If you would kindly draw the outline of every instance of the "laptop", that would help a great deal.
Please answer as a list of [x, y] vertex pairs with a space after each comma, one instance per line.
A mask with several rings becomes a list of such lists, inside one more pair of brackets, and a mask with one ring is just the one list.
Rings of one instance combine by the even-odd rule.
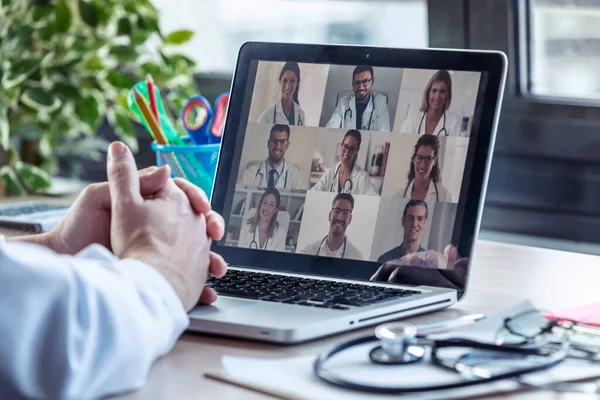
[[230, 269], [223, 279], [209, 278], [207, 284], [220, 294], [216, 303], [191, 309], [189, 331], [285, 344], [297, 343], [449, 307], [465, 296], [473, 247], [477, 236], [506, 76], [507, 60], [502, 52], [429, 49], [407, 49], [336, 45], [247, 42], [239, 50], [211, 201], [213, 209], [225, 217], [226, 235], [211, 248], [225, 257]]

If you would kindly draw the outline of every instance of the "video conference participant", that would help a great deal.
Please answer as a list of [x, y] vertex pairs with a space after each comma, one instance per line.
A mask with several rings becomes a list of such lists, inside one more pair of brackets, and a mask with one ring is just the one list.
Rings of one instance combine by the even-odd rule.
[[286, 162], [285, 155], [290, 143], [290, 129], [288, 125], [279, 124], [275, 124], [271, 129], [269, 138], [267, 142], [268, 155], [267, 160], [254, 162], [245, 170], [239, 183], [246, 188], [255, 188], [262, 189], [276, 187], [274, 188], [289, 190], [307, 188], [302, 183], [300, 169], [295, 164]]
[[259, 117], [257, 122], [262, 123], [281, 124], [285, 124], [301, 126], [304, 125], [305, 118], [305, 114], [299, 104], [298, 98], [300, 87], [300, 69], [298, 63], [294, 62], [286, 62], [282, 68], [279, 75], [280, 92], [281, 96], [279, 100], [265, 110]]
[[439, 136], [460, 136], [461, 130], [461, 121], [458, 115], [449, 110], [452, 98], [452, 81], [449, 72], [445, 70], [438, 70], [431, 78], [424, 90], [420, 108], [419, 111], [410, 111], [400, 130], [403, 133], [429, 134]]
[[238, 247], [244, 247], [254, 249], [285, 251], [285, 240], [287, 235], [287, 231], [286, 227], [281, 226], [277, 220], [281, 201], [280, 194], [278, 190], [274, 188], [268, 188], [262, 195], [255, 214], [244, 221], [241, 228]]
[[402, 221], [402, 226], [404, 230], [403, 241], [400, 245], [388, 251], [379, 257], [377, 262], [382, 263], [401, 258], [408, 254], [426, 251], [421, 245], [421, 237], [426, 228], [428, 221], [428, 207], [426, 202], [422, 200], [410, 200], [406, 205], [403, 212]]
[[335, 197], [332, 203], [332, 209], [329, 213], [329, 231], [327, 235], [302, 249], [300, 253], [313, 255], [360, 260], [364, 259], [362, 254], [358, 248], [349, 241], [346, 235], [346, 230], [352, 220], [352, 214], [354, 206], [354, 199], [351, 194], [343, 193], [338, 193]]
[[340, 149], [340, 161], [332, 168], [328, 169], [310, 190], [344, 193], [373, 195], [377, 195], [369, 175], [365, 170], [356, 164], [356, 161], [360, 147], [362, 135], [358, 130], [350, 129], [344, 136]]
[[352, 85], [353, 93], [340, 98], [329, 121], [325, 126], [329, 128], [352, 129], [379, 131], [390, 132], [390, 120], [387, 102], [384, 96], [376, 94], [372, 90], [374, 82], [374, 74], [372, 66], [359, 65], [353, 70]]
[[441, 171], [438, 164], [438, 156], [440, 148], [439, 137], [431, 135], [424, 135], [419, 138], [414, 148], [410, 163], [407, 186], [396, 194], [403, 198], [423, 200], [431, 204], [433, 202], [451, 202], [452, 200], [450, 193], [441, 183]]

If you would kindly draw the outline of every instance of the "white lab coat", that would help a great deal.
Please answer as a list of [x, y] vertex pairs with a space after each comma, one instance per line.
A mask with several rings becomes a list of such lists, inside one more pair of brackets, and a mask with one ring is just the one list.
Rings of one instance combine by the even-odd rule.
[[337, 251], [331, 251], [328, 247], [326, 238], [322, 238], [308, 245], [299, 252], [303, 254], [316, 255], [329, 257], [349, 259], [364, 260], [363, 255], [358, 248], [349, 241], [346, 236], [346, 245], [345, 250], [343, 243]]
[[[259, 117], [257, 123], [281, 124], [290, 125], [289, 121], [284, 112], [281, 100], [278, 101], [266, 109]], [[294, 125], [299, 126], [305, 125], [305, 113], [298, 103], [293, 102], [292, 106], [294, 110]]]
[[[280, 173], [279, 178], [275, 184], [275, 188], [282, 190], [308, 189], [308, 183], [302, 181], [301, 172], [297, 165], [288, 162], [284, 159], [283, 169]], [[266, 164], [266, 159], [265, 161], [254, 163], [247, 168], [243, 174], [241, 180], [238, 184], [242, 185], [244, 188], [255, 189], [266, 189], [268, 185], [268, 178]]]
[[[437, 202], [452, 202], [452, 197], [449, 191], [440, 183], [434, 184], [430, 178], [430, 181], [426, 197], [425, 198], [425, 203], [431, 204]], [[414, 184], [414, 181], [411, 181], [408, 185], [403, 188], [400, 192], [395, 195], [403, 198], [411, 198], [411, 195]]]
[[[374, 189], [373, 184], [368, 173], [358, 165], [354, 165], [349, 178], [352, 183], [351, 190], [348, 190], [350, 185], [348, 182], [341, 192], [350, 193], [354, 195], [379, 195]], [[338, 162], [335, 167], [328, 169], [321, 177], [311, 190], [319, 191], [338, 192], [338, 185], [339, 173], [337, 173], [341, 163]]]
[[278, 251], [285, 251], [285, 243], [287, 235], [287, 230], [282, 226], [275, 228], [273, 236], [266, 241], [266, 246], [260, 247], [258, 225], [255, 229], [255, 235], [253, 233], [250, 225], [246, 223], [246, 219], [243, 219], [242, 225], [238, 242], [238, 247], [249, 248], [254, 239], [256, 242], [256, 247], [252, 244], [252, 249], [258, 249]]
[[[466, 136], [466, 131], [461, 133], [461, 120], [456, 113], [448, 110], [445, 113], [446, 116], [445, 127], [447, 135], [441, 130], [444, 128], [444, 116], [441, 117], [434, 131], [434, 135], [445, 136]], [[417, 112], [411, 111], [408, 115], [400, 129], [399, 132], [404, 133], [412, 133], [425, 134], [426, 117], [423, 118], [424, 113], [420, 111]]]
[[57, 254], [48, 248], [30, 243], [5, 242], [0, 235], [0, 365], [0, 399], [26, 398], [79, 399], [97, 398], [139, 388], [144, 384], [151, 365], [159, 357], [169, 352], [189, 323], [188, 315], [172, 287], [156, 270], [144, 263], [133, 259], [119, 260], [105, 248], [96, 244], [91, 245], [74, 256]]
[[[372, 93], [372, 96], [362, 116], [362, 125], [359, 130], [381, 131], [390, 132], [390, 120], [388, 108], [386, 100], [383, 95]], [[353, 93], [345, 96], [341, 97], [330, 119], [326, 125], [327, 128], [350, 129], [356, 129], [356, 116], [357, 116], [355, 99], [356, 97]]]

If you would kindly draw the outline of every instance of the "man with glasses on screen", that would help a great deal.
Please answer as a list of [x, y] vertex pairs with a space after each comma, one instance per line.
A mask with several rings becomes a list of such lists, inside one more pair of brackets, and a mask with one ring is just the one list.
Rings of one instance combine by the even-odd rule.
[[392, 260], [400, 259], [406, 255], [415, 254], [419, 252], [424, 252], [425, 250], [420, 244], [422, 235], [427, 226], [428, 218], [428, 207], [426, 202], [422, 200], [410, 200], [406, 205], [403, 212], [402, 221], [402, 226], [404, 230], [403, 241], [400, 245], [388, 251], [379, 257], [377, 261], [382, 264]]
[[330, 225], [328, 234], [302, 249], [299, 253], [330, 257], [353, 259], [363, 260], [364, 259], [362, 254], [358, 248], [349, 241], [346, 235], [346, 230], [352, 220], [352, 213], [354, 206], [354, 198], [351, 194], [345, 193], [338, 193], [335, 197], [332, 203], [332, 209], [329, 213], [329, 223]]
[[390, 118], [387, 104], [387, 100], [384, 95], [373, 92], [372, 88], [375, 80], [372, 66], [360, 65], [353, 70], [352, 87], [353, 93], [340, 97], [336, 105], [333, 113], [330, 119], [326, 125], [329, 128], [352, 129], [390, 132]]
[[241, 181], [239, 184], [248, 189], [261, 189], [276, 188], [280, 190], [284, 190], [307, 189], [307, 184], [303, 185], [300, 170], [298, 166], [285, 160], [285, 155], [290, 143], [290, 129], [288, 125], [280, 124], [275, 124], [271, 129], [269, 138], [267, 142], [268, 156], [266, 160], [262, 160], [251, 162], [243, 173]]

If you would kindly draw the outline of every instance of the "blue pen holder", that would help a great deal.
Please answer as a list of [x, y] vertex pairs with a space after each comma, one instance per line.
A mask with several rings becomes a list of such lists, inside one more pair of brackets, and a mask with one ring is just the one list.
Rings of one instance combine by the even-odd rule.
[[[172, 173], [172, 177], [180, 177], [188, 180], [195, 184], [205, 191], [210, 200], [216, 172], [217, 162], [220, 149], [220, 143], [203, 145], [194, 145], [192, 141], [187, 137], [182, 138], [187, 145], [163, 145], [152, 142], [151, 146], [156, 155], [156, 166], [161, 166], [167, 164], [169, 165]], [[197, 171], [199, 164], [205, 171]]]

